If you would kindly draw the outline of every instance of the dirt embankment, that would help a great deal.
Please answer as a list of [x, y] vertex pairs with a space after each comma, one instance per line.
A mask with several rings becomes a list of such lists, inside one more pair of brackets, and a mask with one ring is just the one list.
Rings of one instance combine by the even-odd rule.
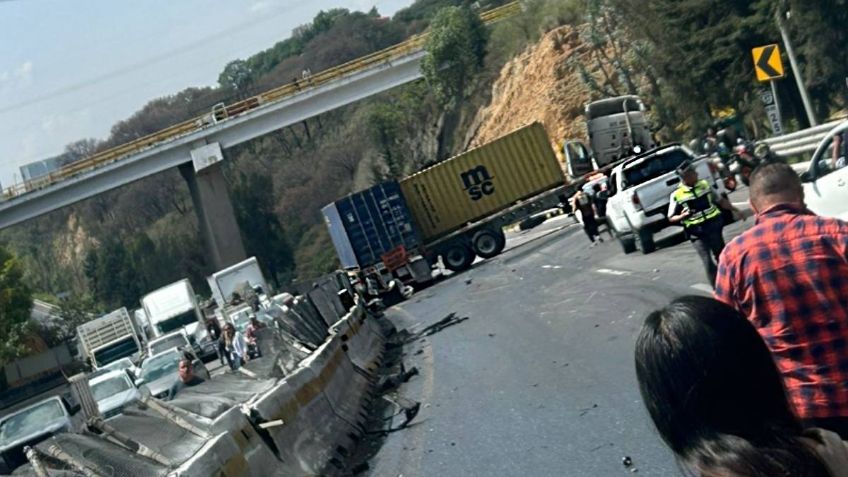
[[537, 44], [532, 45], [505, 65], [493, 86], [491, 105], [480, 110], [469, 135], [469, 147], [481, 145], [525, 125], [538, 121], [544, 125], [552, 142], [552, 146], [560, 157], [563, 140], [574, 138], [586, 140], [583, 110], [590, 97], [590, 91], [581, 78], [578, 68], [569, 65], [569, 58], [585, 56], [587, 48], [581, 39], [578, 29], [571, 26], [564, 26], [548, 32]]

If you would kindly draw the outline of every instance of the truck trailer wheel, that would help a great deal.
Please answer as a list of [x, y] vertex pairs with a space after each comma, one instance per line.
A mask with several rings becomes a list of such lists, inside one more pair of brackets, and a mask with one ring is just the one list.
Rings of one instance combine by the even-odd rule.
[[653, 233], [649, 230], [639, 230], [637, 233], [639, 247], [644, 254], [650, 254], [656, 250], [656, 245], [654, 240]]
[[475, 255], [469, 247], [462, 243], [455, 243], [447, 247], [443, 253], [443, 256], [445, 267], [454, 272], [460, 272], [469, 268], [474, 261]]
[[506, 239], [502, 231], [498, 231], [490, 229], [484, 229], [475, 233], [471, 241], [473, 251], [478, 256], [485, 259], [491, 258], [501, 253], [505, 246]]

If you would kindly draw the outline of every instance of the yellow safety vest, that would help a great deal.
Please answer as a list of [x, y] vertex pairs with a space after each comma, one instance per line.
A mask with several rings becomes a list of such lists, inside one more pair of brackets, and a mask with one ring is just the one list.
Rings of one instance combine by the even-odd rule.
[[715, 218], [721, 216], [721, 212], [716, 204], [713, 203], [713, 195], [711, 187], [707, 181], [702, 179], [700, 180], [691, 188], [682, 183], [674, 193], [674, 200], [679, 204], [690, 210], [690, 216], [686, 218], [682, 221], [684, 227], [689, 227], [698, 225]]

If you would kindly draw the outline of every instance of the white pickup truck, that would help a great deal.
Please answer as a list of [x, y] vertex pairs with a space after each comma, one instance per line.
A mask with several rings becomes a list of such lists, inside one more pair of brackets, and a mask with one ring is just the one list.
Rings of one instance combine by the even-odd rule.
[[671, 195], [681, 182], [675, 170], [685, 161], [691, 161], [697, 170], [699, 178], [708, 180], [714, 189], [721, 195], [727, 194], [714, 164], [707, 158], [697, 159], [690, 150], [678, 144], [670, 144], [633, 157], [616, 166], [611, 172], [609, 180], [610, 197], [607, 206], [607, 217], [611, 230], [620, 242], [625, 253], [634, 252], [638, 246], [645, 255], [655, 250], [654, 234], [670, 225], [667, 216]]

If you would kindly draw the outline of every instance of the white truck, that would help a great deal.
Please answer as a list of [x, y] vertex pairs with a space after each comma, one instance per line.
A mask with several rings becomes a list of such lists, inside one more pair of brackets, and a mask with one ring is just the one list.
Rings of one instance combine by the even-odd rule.
[[656, 147], [649, 125], [644, 104], [639, 97], [630, 95], [603, 99], [589, 103], [585, 107], [586, 130], [589, 141], [589, 148], [579, 140], [566, 141], [562, 148], [569, 176], [576, 178], [604, 169], [620, 160]]
[[727, 195], [724, 185], [714, 164], [706, 157], [697, 159], [690, 150], [678, 144], [670, 144], [630, 158], [613, 168], [608, 181], [610, 196], [607, 205], [607, 219], [612, 232], [619, 240], [625, 253], [632, 253], [638, 246], [645, 255], [655, 250], [654, 234], [670, 225], [667, 216], [671, 195], [677, 188], [681, 182], [675, 170], [685, 161], [691, 161], [698, 173], [699, 178], [708, 180], [717, 193], [722, 196]]
[[115, 361], [126, 357], [137, 363], [143, 353], [143, 347], [138, 337], [137, 332], [126, 308], [121, 308], [77, 327], [77, 334], [83, 355], [90, 360], [92, 366], [96, 369]]
[[176, 331], [184, 330], [197, 354], [203, 359], [213, 359], [216, 355], [216, 345], [207, 339], [207, 333], [204, 325], [202, 312], [197, 302], [196, 296], [190, 283], [186, 278], [145, 295], [141, 300], [141, 304], [148, 321], [148, 332], [151, 338], [157, 338]]
[[253, 289], [261, 287], [263, 295], [269, 293], [269, 288], [255, 256], [224, 269], [216, 272], [207, 278], [212, 294], [214, 300], [219, 308], [223, 309], [232, 299], [232, 294], [246, 284]]

